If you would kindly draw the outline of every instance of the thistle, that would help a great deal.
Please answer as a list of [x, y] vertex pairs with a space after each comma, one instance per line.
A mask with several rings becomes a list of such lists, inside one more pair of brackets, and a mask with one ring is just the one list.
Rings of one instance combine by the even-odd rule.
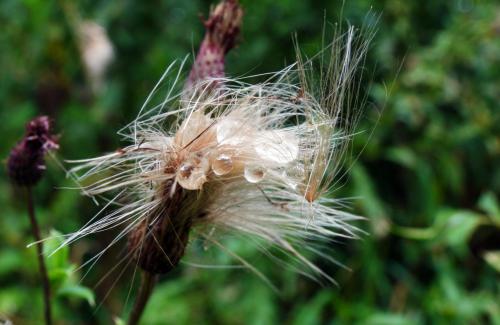
[[43, 255], [43, 245], [41, 239], [40, 229], [36, 219], [32, 191], [32, 187], [41, 179], [46, 168], [45, 166], [44, 157], [47, 152], [58, 149], [58, 142], [57, 137], [52, 134], [52, 127], [50, 119], [46, 116], [40, 116], [27, 123], [26, 128], [26, 133], [22, 140], [12, 149], [7, 162], [7, 168], [9, 177], [14, 185], [25, 188], [27, 196], [27, 205], [33, 236], [36, 242], [40, 276], [41, 276], [43, 288], [45, 309], [44, 308], [45, 324], [52, 324], [50, 296], [50, 285]]
[[45, 166], [44, 157], [48, 151], [58, 149], [57, 138], [51, 134], [51, 122], [47, 116], [40, 116], [27, 123], [26, 128], [26, 133], [23, 139], [12, 149], [7, 162], [8, 174], [11, 180], [15, 185], [28, 187], [36, 184], [41, 178], [46, 168]]
[[[95, 196], [115, 192], [108, 205], [117, 204], [116, 210], [90, 223], [68, 237], [64, 244], [68, 244], [84, 236], [118, 226], [125, 226], [110, 246], [128, 235], [129, 255], [149, 275], [166, 273], [173, 269], [183, 257], [192, 238], [201, 238], [222, 248], [217, 234], [229, 232], [238, 233], [243, 237], [261, 240], [287, 253], [297, 262], [304, 266], [298, 271], [319, 279], [334, 280], [302, 254], [307, 250], [333, 260], [308, 243], [341, 237], [356, 238], [359, 232], [350, 222], [360, 217], [343, 211], [343, 200], [331, 198], [353, 131], [359, 106], [364, 101], [359, 96], [359, 71], [370, 40], [356, 37], [352, 26], [343, 34], [337, 34], [332, 43], [313, 59], [304, 61], [299, 54], [297, 62], [277, 73], [269, 74], [268, 80], [259, 84], [249, 84], [242, 80], [213, 76], [192, 81], [196, 63], [183, 90], [176, 93], [179, 72], [163, 103], [149, 110], [141, 109], [136, 119], [119, 132], [131, 144], [101, 157], [77, 161], [80, 165], [71, 170], [81, 181], [99, 176], [99, 180], [82, 188], [85, 194]], [[153, 280], [150, 275], [144, 282], [139, 297], [146, 297], [150, 294]], [[236, 256], [245, 265], [264, 278], [251, 264]], [[96, 262], [106, 249], [89, 262]], [[164, 75], [172, 73], [172, 64]], [[318, 72], [322, 77], [316, 83]]]
[[[327, 276], [301, 256], [293, 247], [296, 240], [356, 236], [356, 229], [347, 222], [359, 218], [340, 209], [340, 201], [328, 197], [352, 131], [350, 112], [345, 107], [356, 100], [352, 96], [355, 68], [362, 60], [367, 44], [363, 42], [354, 48], [354, 27], [333, 44], [330, 50], [340, 65], [328, 68], [327, 73], [334, 73], [324, 79], [319, 98], [311, 91], [305, 75], [311, 62], [297, 63], [276, 74], [266, 83], [251, 85], [238, 80], [213, 78], [197, 84], [191, 97], [182, 100], [184, 92], [168, 98], [155, 109], [140, 114], [138, 118], [124, 129], [130, 132], [122, 133], [131, 144], [105, 156], [74, 162], [82, 164], [72, 170], [82, 180], [95, 175], [110, 175], [82, 188], [85, 194], [95, 196], [115, 191], [119, 191], [108, 204], [121, 203], [118, 209], [81, 229], [66, 240], [67, 244], [86, 235], [124, 224], [125, 228], [113, 243], [133, 231], [130, 241], [131, 251], [143, 269], [156, 273], [166, 273], [174, 267], [182, 256], [191, 233], [210, 239], [215, 229], [236, 231], [261, 238], [294, 254], [314, 271]], [[210, 91], [213, 81], [220, 83], [216, 91]], [[166, 128], [165, 121], [176, 121]]]

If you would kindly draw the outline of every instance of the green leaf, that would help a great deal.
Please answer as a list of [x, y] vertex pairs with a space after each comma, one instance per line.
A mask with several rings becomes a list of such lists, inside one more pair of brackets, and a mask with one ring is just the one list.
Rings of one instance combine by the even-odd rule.
[[126, 322], [121, 318], [117, 316], [116, 315], [113, 319], [114, 325], [126, 325]]
[[418, 158], [415, 154], [410, 148], [404, 147], [392, 147], [387, 150], [385, 155], [387, 159], [407, 168], [412, 170], [416, 168], [418, 164]]
[[483, 257], [489, 265], [495, 269], [496, 271], [500, 273], [500, 250], [496, 250], [498, 251], [489, 251], [484, 253], [483, 256]]
[[483, 194], [482, 194], [479, 200], [479, 201], [478, 205], [480, 209], [487, 213], [494, 221], [500, 224], [500, 209], [497, 198], [493, 192], [487, 192]]
[[465, 210], [450, 210], [444, 209], [438, 213], [434, 227], [438, 228], [441, 234], [436, 237], [437, 241], [445, 244], [455, 249], [459, 253], [464, 253], [467, 247], [467, 241], [476, 228], [482, 223], [483, 216], [474, 212]]
[[382, 202], [379, 197], [374, 183], [367, 171], [361, 164], [355, 164], [351, 170], [351, 174], [354, 186], [354, 192], [362, 198], [360, 201], [362, 210], [365, 216], [367, 216], [371, 221], [373, 231], [377, 237], [383, 237], [388, 233], [389, 227], [389, 223], [386, 211]]
[[89, 304], [90, 306], [94, 306], [95, 304], [95, 300], [93, 291], [86, 287], [78, 285], [67, 285], [59, 289], [57, 293], [58, 296], [73, 298], [77, 298], [86, 300]]
[[445, 231], [445, 237], [449, 245], [460, 245], [466, 242], [476, 227], [480, 224], [481, 220], [480, 221], [481, 216], [475, 213], [466, 211], [460, 211], [455, 213], [449, 217]]
[[321, 323], [322, 319], [322, 311], [327, 304], [332, 301], [332, 296], [331, 292], [327, 291], [323, 291], [316, 296], [313, 300], [306, 303], [297, 311], [293, 324], [299, 325], [300, 324], [317, 324]]
[[69, 267], [67, 266], [70, 265], [69, 258], [69, 247], [65, 246], [61, 247], [63, 240], [62, 234], [57, 231], [53, 229], [50, 232], [49, 238], [44, 242], [44, 253], [46, 257], [46, 262], [49, 273], [53, 270]]

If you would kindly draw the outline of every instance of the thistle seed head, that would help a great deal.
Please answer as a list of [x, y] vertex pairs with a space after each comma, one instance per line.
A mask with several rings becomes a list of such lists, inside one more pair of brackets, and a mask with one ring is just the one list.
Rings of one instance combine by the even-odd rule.
[[[290, 255], [298, 272], [334, 280], [304, 256], [307, 251], [332, 261], [332, 257], [314, 247], [314, 242], [332, 239], [358, 237], [359, 231], [350, 222], [360, 217], [344, 211], [344, 200], [331, 197], [351, 138], [358, 108], [363, 102], [359, 92], [357, 67], [361, 64], [370, 39], [361, 40], [354, 37], [355, 31], [352, 26], [346, 33], [338, 34], [331, 44], [312, 60], [298, 62], [271, 76], [265, 83], [253, 84], [227, 78], [210, 78], [194, 83], [193, 88], [174, 95], [175, 84], [162, 103], [149, 110], [141, 110], [136, 120], [120, 131], [130, 145], [98, 158], [77, 161], [80, 165], [71, 170], [81, 180], [100, 175], [99, 180], [83, 188], [85, 194], [94, 196], [115, 192], [108, 204], [118, 206], [115, 210], [70, 235], [64, 245], [90, 234], [121, 225], [126, 225], [110, 246], [129, 234], [129, 252], [143, 269], [156, 273], [168, 272], [178, 263], [187, 248], [189, 238], [201, 238], [219, 247], [225, 247], [219, 241], [218, 233], [234, 233], [243, 238], [266, 243]], [[322, 76], [319, 84], [315, 82], [317, 59], [326, 60], [319, 72]], [[237, 257], [242, 264], [254, 270], [251, 264]], [[220, 86], [214, 90], [212, 86], [215, 81]]]

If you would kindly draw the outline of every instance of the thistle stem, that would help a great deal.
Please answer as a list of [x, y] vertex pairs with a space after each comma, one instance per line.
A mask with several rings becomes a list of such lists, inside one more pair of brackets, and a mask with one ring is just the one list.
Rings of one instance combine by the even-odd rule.
[[142, 274], [142, 278], [138, 296], [137, 296], [131, 313], [127, 325], [137, 325], [143, 313], [147, 303], [150, 297], [154, 287], [157, 281], [157, 275], [151, 273], [143, 270]]
[[51, 306], [51, 301], [50, 284], [46, 267], [43, 254], [43, 244], [41, 241], [40, 229], [36, 219], [33, 199], [32, 188], [28, 186], [27, 189], [27, 198], [29, 217], [30, 219], [33, 236], [36, 242], [39, 270], [42, 282], [43, 287], [44, 305], [44, 313], [45, 321], [46, 325], [52, 325]]

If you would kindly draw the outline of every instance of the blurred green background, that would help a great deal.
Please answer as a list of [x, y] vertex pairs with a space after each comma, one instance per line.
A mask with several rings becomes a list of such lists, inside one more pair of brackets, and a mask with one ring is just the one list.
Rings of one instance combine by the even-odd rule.
[[[338, 281], [339, 286], [323, 286], [270, 262], [257, 250], [237, 241], [229, 243], [236, 252], [257, 266], [282, 290], [278, 294], [251, 272], [240, 269], [205, 269], [183, 265], [161, 279], [144, 316], [142, 324], [500, 324], [500, 107], [500, 4], [496, 1], [400, 1], [396, 0], [348, 1], [343, 7], [341, 1], [241, 0], [245, 11], [241, 41], [227, 58], [227, 74], [234, 76], [275, 71], [294, 59], [292, 32], [297, 32], [300, 43], [306, 52], [320, 49], [323, 16], [332, 23], [339, 19], [360, 26], [369, 11], [380, 15], [376, 35], [365, 66], [373, 80], [362, 85], [369, 98], [359, 129], [364, 131], [355, 138], [354, 153], [363, 151], [337, 195], [352, 198], [352, 210], [368, 218], [357, 225], [370, 234], [361, 239], [334, 246], [334, 257], [351, 270], [325, 264], [319, 259], [314, 260]], [[36, 115], [47, 114], [55, 119], [57, 132], [61, 134], [61, 150], [56, 154], [59, 160], [91, 157], [120, 147], [120, 138], [114, 133], [132, 119], [168, 64], [196, 50], [204, 31], [198, 15], [207, 13], [211, 1], [102, 1], [2, 0], [0, 4], [0, 115], [1, 125], [0, 154], [4, 162], [11, 148], [23, 135], [25, 122]], [[56, 294], [54, 310], [58, 324], [111, 324], [128, 311], [138, 282], [132, 268], [112, 270], [123, 255], [123, 245], [118, 245], [92, 268], [74, 269], [103, 249], [115, 233], [109, 232], [82, 240], [48, 260], [52, 284]], [[34, 248], [25, 248], [32, 241], [22, 193], [7, 182], [6, 170], [0, 170], [0, 316], [9, 318], [16, 324], [41, 324], [42, 306]], [[99, 208], [75, 190], [60, 189], [72, 185], [54, 159], [48, 159], [48, 173], [36, 189], [37, 212], [46, 236], [51, 232], [67, 233], [80, 228]], [[92, 87], [79, 53], [76, 23], [78, 19], [93, 20], [105, 28], [114, 47], [114, 59], [100, 85]], [[212, 253], [214, 260], [229, 262], [229, 258]], [[58, 243], [51, 241], [47, 250]]]

